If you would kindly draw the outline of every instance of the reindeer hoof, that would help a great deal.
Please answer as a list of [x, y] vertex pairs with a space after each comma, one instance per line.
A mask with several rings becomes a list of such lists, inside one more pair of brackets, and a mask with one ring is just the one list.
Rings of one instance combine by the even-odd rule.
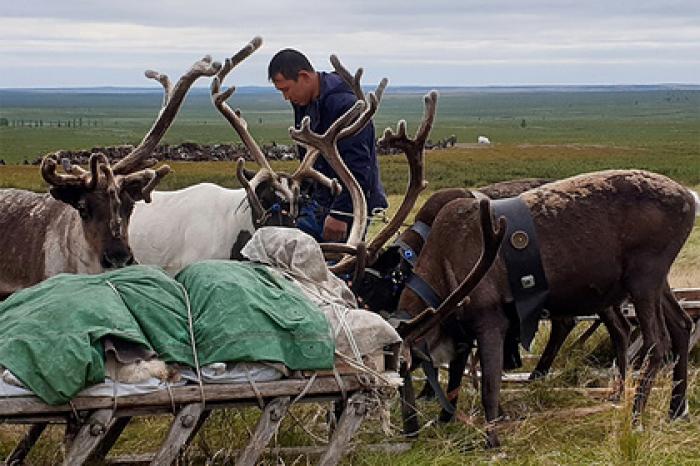
[[497, 434], [495, 432], [491, 432], [487, 434], [487, 436], [485, 446], [486, 449], [490, 449], [499, 448], [501, 445], [500, 441]]
[[669, 418], [674, 421], [680, 420], [685, 421], [690, 420], [688, 401], [686, 400], [679, 406], [671, 406], [669, 413]]

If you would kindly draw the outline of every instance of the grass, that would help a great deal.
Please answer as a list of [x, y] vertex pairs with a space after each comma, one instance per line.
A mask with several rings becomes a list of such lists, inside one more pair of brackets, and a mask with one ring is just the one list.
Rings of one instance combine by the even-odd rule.
[[[662, 91], [650, 93], [442, 95], [433, 139], [455, 133], [461, 141], [474, 141], [482, 133], [496, 142], [489, 147], [465, 146], [427, 153], [428, 191], [421, 196], [419, 206], [432, 191], [448, 186], [476, 187], [498, 181], [522, 177], [560, 178], [584, 172], [612, 168], [643, 168], [663, 173], [696, 190], [700, 190], [700, 93]], [[424, 465], [500, 464], [515, 465], [608, 464], [615, 465], [700, 464], [700, 369], [693, 365], [689, 387], [690, 421], [669, 422], [666, 417], [671, 381], [668, 372], [658, 379], [647, 410], [643, 433], [630, 428], [630, 395], [622, 405], [614, 406], [590, 392], [553, 390], [562, 387], [605, 387], [609, 382], [610, 347], [606, 334], [599, 329], [583, 348], [565, 347], [555, 365], [558, 375], [523, 387], [506, 386], [502, 394], [503, 407], [509, 418], [501, 428], [502, 447], [496, 450], [482, 449], [480, 395], [465, 383], [460, 395], [460, 420], [448, 425], [431, 424], [425, 428], [409, 452], [390, 455], [358, 451], [344, 459], [343, 465]], [[99, 122], [96, 127], [0, 127], [0, 157], [13, 164], [0, 167], [0, 186], [46, 191], [37, 167], [15, 164], [48, 151], [137, 142], [149, 125], [160, 97], [81, 97], [68, 107], [58, 96], [43, 96], [34, 101], [10, 99], [4, 93], [0, 117], [43, 121], [78, 118]], [[234, 450], [243, 446], [256, 421], [258, 409], [216, 412], [193, 442], [183, 462], [191, 464], [230, 464]], [[229, 142], [232, 134], [203, 96], [194, 94], [167, 137], [169, 142], [195, 141], [202, 143]], [[258, 139], [285, 141], [290, 114], [278, 101], [242, 95], [236, 98]], [[286, 418], [273, 444], [286, 446], [318, 444], [306, 431], [321, 439], [328, 434], [324, 421], [328, 404], [294, 406], [293, 411], [298, 421]], [[176, 189], [206, 180], [235, 188], [234, 164], [214, 163], [172, 163], [174, 173], [165, 178], [159, 189]], [[154, 451], [169, 427], [166, 418], [148, 417], [135, 420], [126, 430], [113, 450], [117, 454]], [[700, 285], [700, 226], [696, 225], [671, 271], [670, 282], [676, 287]], [[422, 111], [417, 95], [388, 95], [376, 120], [379, 128], [404, 117], [414, 126]], [[390, 198], [389, 216], [396, 208], [406, 184], [406, 165], [402, 156], [381, 157], [382, 178]], [[376, 414], [357, 435], [361, 443], [401, 441], [399, 406], [395, 399], [390, 406], [392, 425], [388, 436]], [[50, 427], [30, 456], [30, 464], [54, 464], [62, 460], [61, 427]], [[0, 426], [0, 456], [6, 456], [25, 431], [20, 426]], [[436, 403], [420, 402], [421, 422], [436, 419], [439, 409]], [[313, 458], [284, 458], [284, 464], [314, 464]], [[534, 342], [536, 353], [544, 347], [546, 326]], [[291, 172], [296, 164], [276, 162], [274, 168]], [[266, 458], [263, 464], [281, 464], [276, 458]], [[373, 223], [370, 237], [382, 226]]]

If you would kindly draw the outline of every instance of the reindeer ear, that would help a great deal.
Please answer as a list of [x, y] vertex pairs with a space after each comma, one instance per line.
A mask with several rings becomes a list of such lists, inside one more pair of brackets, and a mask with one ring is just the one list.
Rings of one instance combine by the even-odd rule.
[[126, 194], [135, 202], [144, 200], [143, 189], [146, 185], [147, 181], [143, 179], [135, 179], [126, 181], [122, 185], [122, 193]]
[[246, 179], [250, 180], [253, 179], [253, 178], [257, 172], [252, 170], [246, 169], [248, 168], [243, 168], [243, 175], [244, 175]]
[[81, 196], [86, 190], [82, 187], [66, 185], [59, 186], [54, 186], [50, 187], [49, 192], [54, 199], [70, 205], [74, 208], [78, 209]]

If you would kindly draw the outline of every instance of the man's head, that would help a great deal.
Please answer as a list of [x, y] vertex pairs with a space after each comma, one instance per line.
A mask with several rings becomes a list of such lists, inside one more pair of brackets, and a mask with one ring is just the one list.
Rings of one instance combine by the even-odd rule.
[[283, 93], [284, 98], [294, 104], [302, 106], [308, 105], [311, 101], [319, 95], [320, 91], [319, 78], [313, 67], [305, 55], [294, 49], [285, 49], [278, 52], [271, 60], [268, 67], [268, 77], [272, 82], [277, 90]]

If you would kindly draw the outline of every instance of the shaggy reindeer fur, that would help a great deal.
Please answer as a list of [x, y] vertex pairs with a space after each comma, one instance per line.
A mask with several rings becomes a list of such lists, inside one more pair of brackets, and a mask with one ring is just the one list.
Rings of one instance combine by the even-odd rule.
[[[672, 296], [666, 277], [672, 263], [690, 232], [695, 218], [695, 201], [688, 190], [663, 175], [631, 170], [596, 172], [556, 182], [525, 192], [521, 196], [531, 210], [541, 245], [542, 261], [550, 287], [550, 296], [545, 306], [554, 317], [585, 314], [618, 304], [629, 295], [634, 304], [644, 338], [644, 353], [650, 356], [635, 398], [634, 411], [637, 416], [643, 409], [653, 380], [665, 354], [671, 350], [677, 359], [673, 374], [674, 384], [670, 410], [672, 416], [681, 416], [686, 408], [687, 352], [691, 321]], [[510, 323], [511, 301], [504, 264], [498, 259], [493, 267], [471, 294], [471, 302], [454, 314], [460, 324], [435, 328], [425, 336], [430, 347], [446, 338], [456, 341], [476, 339], [479, 346], [482, 371], [482, 401], [489, 426], [487, 430], [488, 444], [494, 446], [500, 444], [493, 425], [498, 415], [498, 401], [503, 360], [503, 342]], [[481, 250], [477, 202], [471, 199], [458, 199], [447, 204], [439, 213], [414, 271], [428, 282], [440, 296], [447, 296], [467, 274], [478, 257]], [[426, 306], [411, 289], [404, 289], [398, 308], [416, 316]]]

